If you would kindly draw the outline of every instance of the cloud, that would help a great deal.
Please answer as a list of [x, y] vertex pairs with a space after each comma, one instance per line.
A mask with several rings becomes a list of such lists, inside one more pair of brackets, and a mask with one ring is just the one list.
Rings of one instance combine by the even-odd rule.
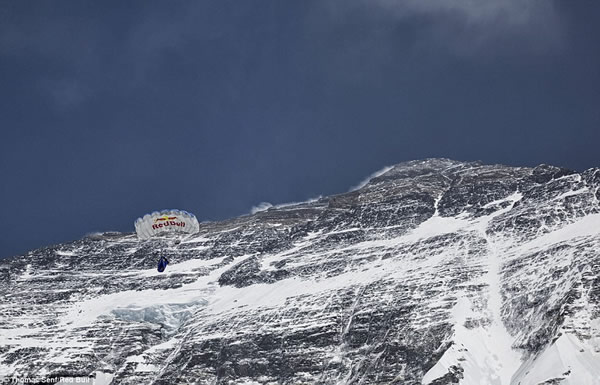
[[539, 15], [543, 11], [545, 12], [551, 9], [551, 1], [524, 0], [376, 0], [372, 0], [374, 4], [386, 10], [394, 13], [398, 16], [405, 16], [413, 13], [434, 14], [449, 16], [458, 16], [463, 18], [472, 24], [486, 24], [492, 22], [498, 22], [512, 26], [528, 24], [531, 19]]
[[[559, 15], [553, 1], [548, 0], [369, 0], [330, 0], [328, 8], [335, 20], [345, 20], [349, 17], [371, 18], [379, 27], [386, 23], [410, 22], [419, 27], [415, 39], [425, 43], [428, 48], [431, 42], [437, 42], [439, 46], [459, 53], [471, 53], [489, 49], [496, 52], [521, 47], [540, 49], [554, 48], [562, 43], [562, 30]], [[512, 44], [500, 44], [508, 39]]]
[[56, 81], [48, 81], [44, 83], [48, 93], [50, 94], [56, 106], [61, 110], [67, 110], [77, 106], [85, 101], [92, 96], [91, 90], [87, 87], [81, 84], [81, 82], [75, 79], [64, 79]]

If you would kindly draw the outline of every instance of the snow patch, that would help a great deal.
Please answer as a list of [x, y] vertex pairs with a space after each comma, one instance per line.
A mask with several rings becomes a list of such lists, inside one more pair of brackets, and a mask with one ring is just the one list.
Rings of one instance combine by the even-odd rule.
[[166, 304], [154, 305], [147, 307], [141, 307], [133, 305], [126, 307], [113, 309], [112, 312], [116, 318], [128, 321], [139, 322], [145, 322], [162, 325], [166, 329], [167, 333], [171, 333], [177, 330], [182, 323], [192, 315], [193, 311], [196, 306], [206, 304], [206, 300], [188, 303], [178, 304]]
[[18, 280], [26, 280], [30, 279], [33, 275], [32, 273], [32, 269], [31, 264], [28, 264], [25, 269], [24, 273], [20, 276]]
[[537, 249], [549, 247], [553, 245], [578, 238], [600, 235], [600, 214], [590, 214], [577, 221], [552, 232], [542, 235], [527, 243], [523, 244], [520, 248], [522, 252], [533, 251]]
[[426, 373], [421, 383], [428, 384], [448, 373], [452, 366], [463, 368], [461, 384], [509, 385], [513, 373], [520, 364], [520, 354], [510, 348], [512, 340], [501, 323], [493, 320], [491, 325], [472, 328], [464, 327], [467, 319], [481, 319], [484, 314], [473, 312], [471, 301], [466, 297], [460, 297], [452, 311], [452, 316], [455, 326], [452, 346], [447, 350], [439, 361]]
[[467, 228], [471, 222], [463, 216], [463, 218], [457, 217], [440, 217], [437, 213], [422, 223], [403, 238], [403, 241], [411, 242], [415, 242], [420, 240], [451, 233]]
[[600, 367], [598, 363], [600, 359], [600, 353], [595, 352], [592, 347], [581, 341], [575, 336], [571, 334], [563, 334], [551, 345], [546, 348], [540, 355], [525, 362], [513, 380], [512, 384], [529, 385], [537, 385], [555, 379], [563, 379], [559, 383], [562, 385], [598, 385], [600, 382]]
[[59, 250], [55, 252], [55, 253], [60, 256], [76, 256], [78, 255], [75, 251], [71, 250], [66, 251], [64, 250]]
[[95, 377], [93, 383], [93, 385], [109, 385], [112, 381], [114, 374], [100, 371], [96, 371], [95, 373]]
[[588, 187], [584, 187], [577, 190], [569, 191], [561, 194], [553, 199], [553, 201], [563, 200], [564, 199], [569, 197], [578, 195], [586, 193], [590, 192], [589, 191]]
[[[491, 203], [493, 205], [504, 202], [510, 202], [514, 204], [474, 221], [468, 222], [467, 228], [477, 231], [487, 240], [488, 270], [482, 281], [488, 284], [488, 292], [487, 308], [479, 312], [474, 312], [472, 302], [465, 296], [459, 297], [452, 311], [452, 318], [454, 325], [454, 335], [452, 339], [453, 344], [444, 354], [440, 360], [427, 372], [422, 381], [423, 384], [428, 384], [448, 373], [452, 367], [463, 368], [461, 384], [510, 385], [512, 376], [521, 364], [521, 354], [511, 347], [515, 340], [508, 332], [501, 319], [502, 299], [500, 290], [501, 286], [501, 272], [502, 260], [499, 250], [510, 246], [506, 244], [498, 244], [486, 235], [486, 227], [492, 219], [512, 209], [515, 203], [521, 199], [522, 195], [517, 192], [508, 197]], [[441, 218], [434, 215], [422, 231], [427, 235], [431, 233], [435, 235], [439, 234], [439, 227], [447, 222], [452, 227], [454, 232], [462, 227], [457, 218]], [[468, 320], [481, 320], [485, 323], [470, 327], [466, 327]], [[438, 231], [433, 230], [438, 227]]]

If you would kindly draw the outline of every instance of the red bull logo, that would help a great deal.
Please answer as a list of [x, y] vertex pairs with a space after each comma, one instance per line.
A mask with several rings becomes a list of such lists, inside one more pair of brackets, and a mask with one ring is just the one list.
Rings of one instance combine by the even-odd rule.
[[176, 221], [177, 217], [176, 216], [170, 217], [166, 215], [164, 215], [164, 216], [156, 218], [153, 225], [152, 226], [153, 229], [158, 229], [167, 227], [172, 226], [185, 227], [185, 222], [183, 221], [178, 222]]
[[170, 217], [166, 215], [164, 215], [164, 216], [156, 218], [154, 221], [156, 223], [160, 221], [164, 221], [175, 220], [177, 218], [176, 216]]

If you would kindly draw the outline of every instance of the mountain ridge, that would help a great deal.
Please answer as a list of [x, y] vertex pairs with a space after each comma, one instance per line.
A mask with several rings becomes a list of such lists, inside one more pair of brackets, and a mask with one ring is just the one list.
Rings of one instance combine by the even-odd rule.
[[[394, 165], [358, 189], [305, 202], [276, 206], [252, 214], [217, 222], [202, 222], [199, 234], [176, 241], [168, 236], [140, 242], [132, 233], [106, 233], [40, 249], [4, 261], [0, 283], [3, 292], [0, 343], [0, 376], [96, 376], [99, 383], [284, 384], [480, 384], [598, 384], [600, 361], [600, 213], [600, 168], [579, 172], [554, 166], [514, 167], [432, 158]], [[158, 274], [153, 267], [160, 252], [172, 260], [165, 274]]]

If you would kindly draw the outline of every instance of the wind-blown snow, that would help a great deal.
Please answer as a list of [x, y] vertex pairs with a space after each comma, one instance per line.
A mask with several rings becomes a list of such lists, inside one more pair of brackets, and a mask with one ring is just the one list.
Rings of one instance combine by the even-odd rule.
[[350, 192], [358, 190], [364, 187], [368, 184], [370, 180], [376, 177], [378, 177], [386, 173], [391, 170], [394, 166], [387, 166], [375, 172], [374, 172], [364, 179], [361, 182], [354, 186], [349, 189]]
[[298, 202], [288, 202], [274, 205], [269, 202], [262, 202], [257, 205], [252, 207], [249, 214], [254, 214], [271, 209], [271, 208], [278, 209], [299, 205], [305, 204], [309, 204], [317, 201], [322, 198], [319, 195], [318, 197], [307, 199], [309, 200]]
[[265, 211], [274, 206], [271, 203], [267, 202], [262, 202], [257, 205], [252, 207], [250, 211], [251, 214], [254, 214], [258, 212]]

